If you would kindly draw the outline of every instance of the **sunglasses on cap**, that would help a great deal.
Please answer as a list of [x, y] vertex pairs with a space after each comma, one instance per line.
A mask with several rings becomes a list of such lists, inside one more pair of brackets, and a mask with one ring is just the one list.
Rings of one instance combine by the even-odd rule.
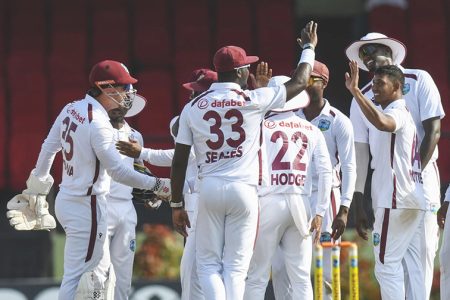
[[324, 80], [320, 77], [316, 77], [310, 76], [308, 83], [308, 85], [312, 85], [315, 83], [313, 82], [322, 81]]
[[244, 65], [239, 67], [233, 68], [236, 70], [242, 69], [245, 68], [249, 68], [250, 66], [250, 64], [246, 64], [248, 65]]

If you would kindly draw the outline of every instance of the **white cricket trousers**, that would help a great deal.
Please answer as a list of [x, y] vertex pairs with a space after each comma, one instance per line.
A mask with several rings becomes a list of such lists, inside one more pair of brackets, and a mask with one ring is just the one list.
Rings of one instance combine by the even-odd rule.
[[182, 286], [181, 299], [184, 300], [200, 300], [204, 299], [203, 293], [201, 289], [200, 282], [197, 274], [196, 253], [196, 223], [198, 207], [198, 193], [191, 193], [184, 194], [185, 207], [191, 224], [191, 228], [187, 228], [188, 237], [186, 239], [180, 266], [181, 288]]
[[76, 290], [80, 279], [83, 273], [93, 270], [100, 285], [104, 285], [110, 265], [109, 253], [106, 242], [107, 232], [107, 212], [105, 196], [97, 196], [75, 197], [59, 192], [55, 201], [55, 211], [57, 219], [62, 226], [66, 234], [64, 254], [64, 272], [59, 294], [59, 300], [70, 300], [74, 299]]
[[116, 280], [114, 300], [124, 300], [128, 299], [131, 289], [131, 285], [133, 265], [136, 246], [136, 235], [135, 230], [137, 223], [137, 213], [131, 200], [125, 200], [115, 199], [109, 195], [108, 200], [108, 226], [109, 250], [112, 263], [115, 271]]
[[446, 300], [450, 299], [450, 209], [448, 209], [446, 217], [445, 227], [443, 233], [443, 239], [440, 252], [440, 263], [441, 265], [440, 270], [441, 274], [440, 281], [440, 294], [441, 292], [440, 300]]
[[[383, 300], [391, 300], [405, 299], [405, 287], [411, 290], [407, 300], [421, 300], [425, 299], [425, 291], [424, 274], [422, 260], [422, 255], [423, 223], [425, 211], [414, 209], [399, 209], [377, 208], [375, 212], [375, 219], [373, 235], [373, 239], [375, 259], [375, 275], [380, 285], [381, 295]], [[406, 278], [404, 272], [408, 275]]]
[[[275, 298], [285, 300], [296, 299], [292, 297], [292, 288], [285, 267], [285, 261], [281, 249], [278, 249], [275, 254], [272, 260], [272, 281]], [[322, 233], [326, 233], [331, 234], [332, 230], [331, 226], [334, 219], [340, 208], [340, 199], [341, 195], [339, 187], [333, 187], [330, 196], [330, 205], [323, 218], [322, 227]], [[323, 292], [324, 290], [323, 298], [331, 300], [332, 298], [331, 289], [327, 288], [325, 282], [328, 282], [331, 286], [331, 248], [323, 248], [323, 259], [324, 263], [323, 265], [324, 285]], [[313, 191], [310, 197], [311, 208], [313, 211], [317, 203], [318, 191]], [[313, 242], [311, 238], [312, 247], [314, 248]], [[314, 211], [312, 215], [315, 215]]]
[[[302, 236], [294, 220], [291, 210], [291, 201], [303, 201], [302, 208], [303, 219], [307, 221], [311, 216], [309, 205], [309, 199], [304, 199], [300, 194], [271, 194], [260, 198], [260, 216], [258, 233], [256, 243], [247, 278], [244, 299], [249, 300], [263, 300], [269, 279], [272, 259], [279, 245], [284, 259], [288, 277], [292, 287], [292, 299], [303, 299], [307, 300], [313, 298], [313, 294], [310, 276], [312, 254], [311, 241], [311, 235]], [[307, 227], [308, 221], [303, 224]]]
[[430, 161], [422, 172], [423, 186], [424, 196], [427, 202], [427, 211], [424, 218], [424, 230], [426, 234], [423, 240], [423, 253], [425, 253], [422, 258], [423, 259], [426, 290], [426, 299], [429, 299], [433, 280], [434, 270], [434, 262], [439, 246], [439, 238], [440, 232], [437, 223], [437, 211], [440, 206], [440, 179], [438, 167], [435, 161]]
[[205, 299], [224, 300], [239, 300], [243, 299], [246, 278], [256, 236], [258, 217], [258, 199], [256, 186], [224, 180], [216, 177], [207, 177], [200, 180], [198, 213], [197, 217], [196, 252], [197, 270], [201, 286]]

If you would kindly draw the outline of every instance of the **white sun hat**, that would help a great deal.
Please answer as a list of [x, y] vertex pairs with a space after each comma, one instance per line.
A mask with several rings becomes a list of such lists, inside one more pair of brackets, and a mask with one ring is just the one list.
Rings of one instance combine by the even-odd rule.
[[[308, 94], [306, 91], [302, 91], [302, 92], [290, 100], [286, 102], [286, 103], [283, 108], [279, 109], [274, 109], [271, 111], [278, 112], [284, 112], [291, 111], [303, 108], [309, 105], [310, 99]], [[291, 79], [290, 77], [281, 75], [282, 76], [275, 76], [273, 77], [269, 80], [268, 87], [272, 87], [279, 86], [285, 83]]]
[[384, 45], [388, 47], [392, 50], [392, 56], [393, 64], [400, 65], [404, 60], [406, 56], [406, 46], [401, 42], [395, 39], [390, 38], [383, 34], [374, 32], [371, 32], [362, 37], [359, 41], [354, 42], [348, 46], [345, 52], [349, 60], [353, 60], [357, 62], [359, 68], [366, 71], [369, 71], [359, 56], [359, 51], [360, 47], [366, 44], [380, 44]]

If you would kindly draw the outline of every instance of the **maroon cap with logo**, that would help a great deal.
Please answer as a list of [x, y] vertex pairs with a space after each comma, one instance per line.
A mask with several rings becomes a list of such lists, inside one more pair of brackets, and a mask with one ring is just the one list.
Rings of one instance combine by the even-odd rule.
[[212, 83], [216, 82], [217, 80], [217, 73], [209, 69], [196, 69], [198, 70], [194, 70], [191, 76], [190, 82], [186, 83], [183, 84], [183, 87], [189, 90], [197, 92], [203, 92], [207, 90], [208, 90]]
[[323, 79], [325, 83], [328, 83], [329, 77], [329, 71], [326, 65], [322, 63], [319, 61], [315, 60], [313, 69], [311, 73], [311, 76], [319, 77]]
[[129, 73], [128, 69], [121, 63], [116, 61], [110, 60], [105, 60], [100, 62], [93, 66], [90, 73], [89, 78], [89, 83], [93, 86], [100, 82], [116, 84], [133, 84], [137, 82], [137, 79], [133, 78]]
[[239, 47], [235, 46], [226, 46], [219, 49], [215, 54], [213, 59], [213, 63], [215, 68], [217, 72], [224, 72], [231, 71], [234, 69], [259, 61], [259, 56], [247, 56], [245, 50]]

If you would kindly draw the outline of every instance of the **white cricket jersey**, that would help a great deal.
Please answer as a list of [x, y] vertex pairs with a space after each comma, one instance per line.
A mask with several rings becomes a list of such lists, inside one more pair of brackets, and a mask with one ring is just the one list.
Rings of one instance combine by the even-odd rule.
[[[341, 187], [341, 205], [350, 207], [354, 191], [356, 179], [356, 168], [354, 142], [353, 128], [350, 119], [337, 109], [329, 104], [328, 100], [325, 99], [325, 105], [319, 115], [310, 122], [318, 128], [324, 135], [333, 170], [333, 187]], [[312, 170], [313, 177], [312, 186], [312, 191], [317, 191], [318, 174]], [[306, 120], [302, 109], [297, 112], [298, 116]], [[339, 173], [342, 171], [342, 186]], [[311, 166], [314, 170], [314, 165]]]
[[62, 150], [63, 158], [63, 173], [60, 191], [68, 195], [78, 196], [95, 195], [104, 195], [110, 190], [110, 176], [115, 180], [129, 186], [145, 189], [153, 188], [156, 182], [155, 178], [146, 175], [140, 174], [134, 170], [132, 165], [123, 164], [119, 152], [115, 149], [114, 130], [109, 120], [108, 114], [101, 104], [95, 99], [86, 94], [85, 99], [73, 102], [65, 106], [55, 121], [41, 149], [34, 174], [39, 177], [46, 177], [49, 173], [54, 157], [58, 151]]
[[327, 149], [325, 140], [319, 129], [314, 126], [309, 122], [300, 118], [293, 111], [281, 113], [274, 113], [264, 120], [262, 127], [263, 141], [260, 154], [261, 160], [260, 184], [259, 195], [263, 196], [274, 193], [291, 193], [309, 195], [311, 194], [312, 181], [312, 164], [320, 176], [325, 175], [326, 179], [321, 185], [324, 199], [319, 198], [318, 203], [320, 207], [316, 210], [317, 214], [323, 215], [329, 204], [327, 200], [331, 187], [331, 175], [332, 169], [329, 155]]
[[[128, 201], [132, 200], [132, 192], [133, 188], [115, 181], [111, 179], [110, 189], [108, 199]], [[130, 127], [128, 123], [125, 122], [123, 126], [119, 129], [114, 128], [114, 142], [121, 141], [128, 141], [131, 139], [137, 141], [141, 145], [143, 145], [143, 139], [141, 134], [137, 131]], [[133, 166], [135, 159], [121, 154], [119, 153], [124, 164], [127, 165]]]
[[243, 91], [237, 83], [213, 83], [210, 89], [188, 103], [184, 108], [180, 118], [179, 130], [176, 142], [182, 144], [194, 146], [199, 171], [198, 175], [200, 179], [207, 176], [220, 177], [227, 180], [257, 185], [258, 179], [258, 160], [257, 155], [260, 145], [260, 125], [266, 112], [272, 109], [284, 107], [286, 97], [286, 91], [285, 86], [259, 88], [251, 91], [247, 90]]
[[[158, 149], [142, 148], [141, 153], [139, 158], [155, 166], [166, 167], [171, 167], [174, 154], [174, 149], [165, 149], [167, 150]], [[195, 154], [193, 149], [191, 149], [186, 172], [185, 182], [183, 190], [183, 193], [192, 193], [197, 192], [195, 188], [197, 179], [198, 168], [196, 164]]]
[[[424, 136], [424, 130], [422, 121], [435, 117], [443, 118], [445, 114], [443, 109], [439, 92], [432, 78], [426, 71], [417, 69], [405, 69], [399, 66], [403, 72], [405, 77], [404, 93], [403, 98], [405, 99], [406, 105], [413, 118], [417, 131], [420, 146]], [[355, 142], [368, 143], [370, 134], [377, 130], [365, 117], [354, 98], [351, 104], [350, 116], [353, 126], [355, 137]], [[361, 91], [367, 99], [374, 101], [372, 86], [372, 82], [369, 82]], [[438, 148], [437, 145], [429, 164], [438, 158]], [[371, 167], [374, 168], [373, 160]], [[373, 150], [371, 147], [371, 152], [373, 156]]]
[[394, 132], [378, 131], [371, 133], [369, 141], [373, 156], [372, 161], [374, 168], [372, 179], [372, 196], [374, 208], [394, 208], [425, 209], [425, 199], [423, 195], [423, 190], [421, 172], [419, 145], [414, 122], [407, 108], [403, 99], [392, 102], [382, 112], [393, 118], [396, 124], [396, 128]]

